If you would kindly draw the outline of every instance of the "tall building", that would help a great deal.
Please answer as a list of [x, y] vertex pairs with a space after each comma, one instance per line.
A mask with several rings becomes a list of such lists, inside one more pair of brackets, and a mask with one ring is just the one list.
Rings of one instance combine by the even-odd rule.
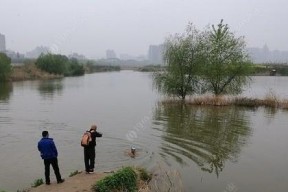
[[5, 52], [6, 50], [6, 46], [5, 35], [4, 35], [0, 33], [0, 52]]
[[73, 53], [69, 55], [69, 56], [67, 57], [71, 59], [72, 58], [82, 61], [80, 60], [86, 60], [86, 57], [84, 55], [76, 53]]
[[117, 58], [116, 55], [115, 51], [113, 50], [106, 50], [106, 59], [113, 59]]
[[263, 48], [247, 48], [248, 54], [249, 52], [250, 57], [254, 63], [288, 63], [288, 51], [273, 50], [269, 50], [268, 46], [264, 44]]
[[148, 60], [153, 64], [163, 64], [163, 44], [159, 45], [150, 45], [149, 47], [148, 56]]

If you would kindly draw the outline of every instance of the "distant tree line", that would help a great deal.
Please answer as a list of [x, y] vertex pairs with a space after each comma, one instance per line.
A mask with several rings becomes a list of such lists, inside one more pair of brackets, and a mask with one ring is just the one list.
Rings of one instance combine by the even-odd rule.
[[236, 37], [229, 29], [228, 24], [223, 24], [223, 19], [221, 21], [217, 26], [213, 25], [205, 30], [201, 31], [197, 29], [191, 24], [189, 24], [185, 33], [183, 34], [177, 34], [166, 39], [164, 46], [164, 59], [166, 66], [164, 72], [155, 73], [154, 78], [154, 84], [159, 91], [172, 96], [177, 96], [183, 99], [188, 95], [190, 95], [208, 92], [218, 95], [225, 94], [237, 94], [241, 92], [243, 87], [249, 82], [249, 76], [252, 70], [252, 64], [246, 51], [244, 37]]
[[86, 70], [88, 73], [99, 72], [118, 71], [122, 70], [121, 69], [120, 66], [110, 65], [106, 63], [96, 62], [98, 61], [89, 60], [91, 61], [87, 61], [85, 65]]
[[58, 54], [53, 54], [49, 53], [47, 54], [41, 54], [36, 61], [36, 66], [42, 70], [47, 72], [49, 73], [60, 74], [66, 76], [79, 76], [84, 74], [85, 72], [83, 64], [80, 64], [77, 59], [71, 58], [73, 59], [70, 59], [66, 56]]

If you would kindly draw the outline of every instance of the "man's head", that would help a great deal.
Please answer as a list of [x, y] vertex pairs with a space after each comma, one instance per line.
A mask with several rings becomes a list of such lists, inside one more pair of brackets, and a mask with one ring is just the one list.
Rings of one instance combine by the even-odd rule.
[[96, 131], [97, 130], [97, 126], [95, 124], [91, 126], [90, 130], [92, 130]]
[[48, 137], [49, 135], [48, 131], [43, 131], [42, 133], [42, 137]]

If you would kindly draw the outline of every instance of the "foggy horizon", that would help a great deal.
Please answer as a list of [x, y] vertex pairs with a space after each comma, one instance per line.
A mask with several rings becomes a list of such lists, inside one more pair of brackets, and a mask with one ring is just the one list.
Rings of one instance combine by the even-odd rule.
[[86, 56], [89, 58], [100, 58], [105, 57], [105, 53], [107, 49], [111, 49], [115, 51], [118, 57], [120, 54], [139, 55], [146, 55], [148, 51], [149, 45], [160, 44], [164, 42], [165, 38], [176, 33], [183, 33], [189, 22], [192, 22], [200, 30], [211, 24], [218, 24], [222, 18], [225, 23], [229, 25], [232, 32], [239, 36], [244, 36], [248, 47], [263, 47], [266, 43], [270, 50], [288, 50], [288, 43], [285, 41], [288, 33], [288, 26], [284, 26], [285, 20], [288, 16], [287, 8], [288, 2], [281, 0], [266, 0], [259, 2], [255, 0], [250, 1], [246, 0], [235, 0], [237, 1], [221, 0], [216, 2], [212, 0], [198, 0], [194, 1], [184, 0], [179, 1], [173, 0], [148, 0], [144, 1], [126, 0], [119, 1], [115, 0], [109, 0], [102, 2], [83, 0], [42, 1], [32, 0], [1, 0], [0, 13], [0, 33], [5, 35], [6, 39], [6, 48], [15, 51], [25, 54], [38, 46], [46, 46], [58, 53], [67, 55], [75, 52]]

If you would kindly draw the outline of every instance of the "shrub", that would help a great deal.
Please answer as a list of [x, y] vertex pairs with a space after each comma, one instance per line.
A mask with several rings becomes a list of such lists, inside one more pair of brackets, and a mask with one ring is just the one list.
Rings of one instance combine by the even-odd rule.
[[67, 65], [67, 70], [65, 74], [63, 75], [68, 76], [79, 76], [84, 74], [85, 72], [83, 65], [79, 64], [78, 60], [74, 58], [70, 59]]
[[8, 78], [11, 72], [11, 60], [6, 54], [2, 53], [0, 53], [0, 81], [6, 81]]
[[64, 74], [66, 70], [66, 66], [69, 60], [68, 59], [66, 56], [62, 55], [50, 54], [51, 53], [44, 55], [45, 54], [41, 54], [38, 58], [35, 64], [36, 64], [36, 66], [45, 71], [51, 73], [60, 74]]
[[74, 58], [73, 58], [69, 60], [66, 56], [57, 54], [45, 54], [47, 55], [41, 54], [38, 58], [35, 64], [36, 64], [37, 67], [44, 71], [49, 72], [47, 73], [59, 74], [67, 76], [76, 76], [83, 75], [85, 71], [83, 65], [79, 64], [78, 60]]
[[97, 192], [117, 191], [116, 190], [122, 191], [126, 191], [131, 192], [136, 190], [137, 188], [137, 175], [135, 171], [130, 167], [126, 167], [121, 169], [114, 174], [106, 177], [104, 179], [100, 180], [94, 185], [92, 187], [92, 191]]

